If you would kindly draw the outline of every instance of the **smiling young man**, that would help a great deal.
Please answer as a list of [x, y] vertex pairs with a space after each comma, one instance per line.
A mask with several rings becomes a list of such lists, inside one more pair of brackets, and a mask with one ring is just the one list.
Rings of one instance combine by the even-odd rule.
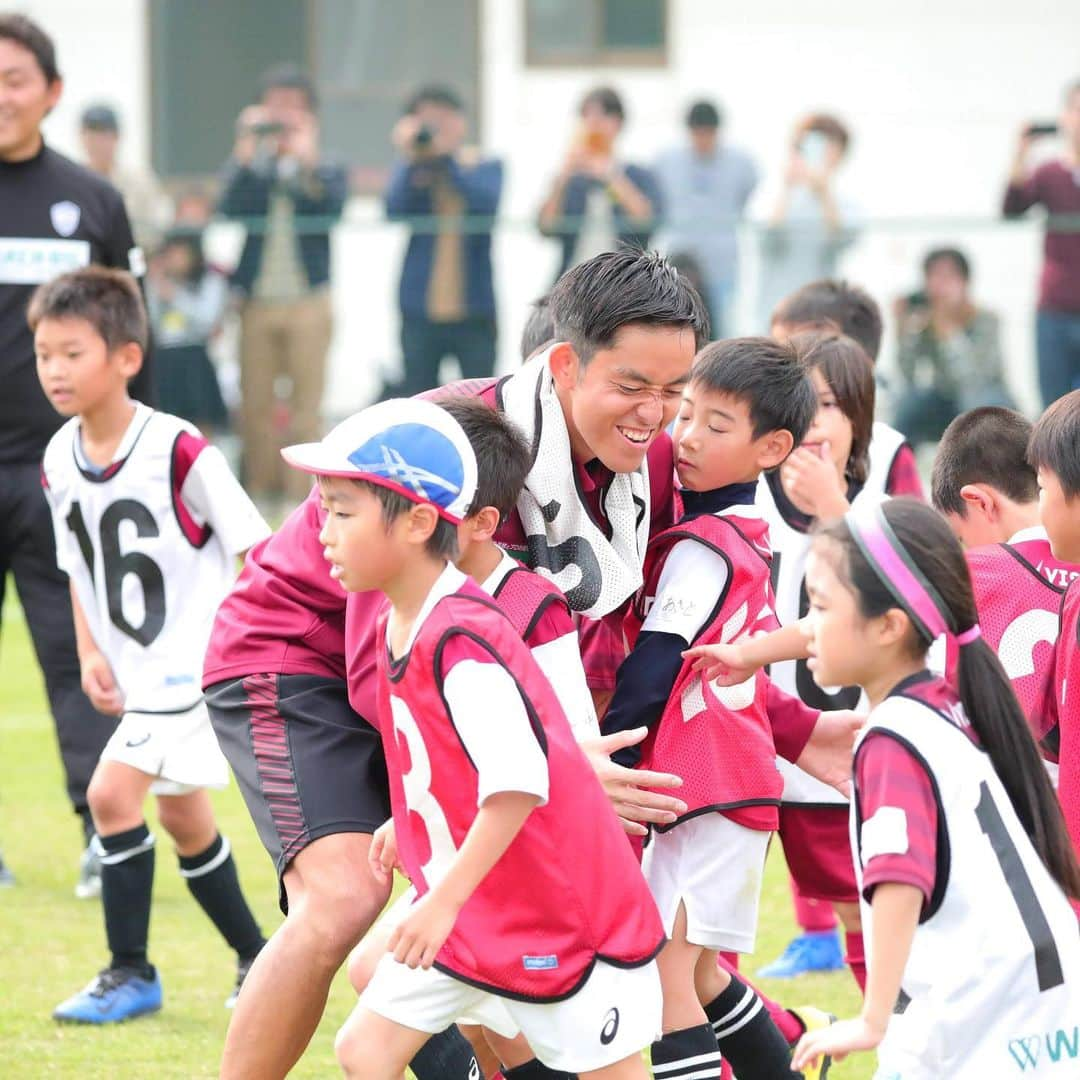
[[[60, 273], [93, 263], [141, 272], [142, 255], [136, 250], [121, 196], [105, 181], [44, 145], [41, 124], [60, 99], [63, 87], [51, 38], [26, 16], [0, 12], [0, 381], [5, 389], [0, 396], [0, 604], [4, 574], [10, 569], [25, 611], [56, 726], [68, 795], [89, 836], [92, 829], [85, 790], [98, 758], [115, 725], [93, 709], [81, 689], [67, 579], [56, 567], [56, 550], [48, 510], [40, 485], [40, 467], [46, 445], [63, 420], [43, 394], [36, 374], [33, 339], [26, 321], [27, 304], [35, 287]], [[94, 895], [101, 883], [87, 854], [76, 895]], [[147, 401], [150, 382], [148, 367], [132, 381], [132, 396]]]
[[[219, 611], [206, 662], [204, 684], [215, 730], [282, 876], [290, 914], [253, 966], [229, 1029], [222, 1076], [283, 1076], [302, 1052], [321, 1014], [331, 977], [381, 908], [384, 896], [367, 869], [367, 849], [386, 802], [371, 765], [378, 743], [367, 721], [348, 708], [345, 685], [345, 594], [329, 576], [318, 537], [321, 516], [317, 490], [288, 518], [278, 533], [252, 551], [236, 588]], [[595, 620], [619, 611], [640, 586], [647, 539], [673, 522], [673, 455], [665, 427], [673, 417], [697, 350], [708, 338], [708, 322], [699, 296], [668, 263], [654, 254], [627, 250], [599, 255], [562, 276], [551, 297], [557, 342], [509, 377], [458, 384], [456, 392], [472, 392], [522, 426], [532, 446], [533, 464], [515, 510], [495, 540], [562, 588], [572, 609]], [[816, 713], [770, 693], [770, 718], [778, 751], [822, 776], [852, 742], [843, 722], [815, 725]], [[626, 787], [644, 821], [669, 821], [675, 800]], [[272, 792], [260, 789], [260, 771], [285, 761], [288, 775], [275, 774]], [[259, 754], [278, 746], [291, 750], [274, 765]], [[367, 633], [374, 627], [376, 605], [366, 605]], [[286, 1004], [279, 995], [283, 982], [295, 988]], [[302, 820], [278, 813], [303, 806]], [[349, 622], [354, 641], [366, 631]]]

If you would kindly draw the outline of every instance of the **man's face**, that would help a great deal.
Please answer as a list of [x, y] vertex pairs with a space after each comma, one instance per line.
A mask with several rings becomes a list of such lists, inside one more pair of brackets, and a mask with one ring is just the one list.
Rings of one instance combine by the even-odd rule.
[[118, 133], [114, 131], [88, 128], [82, 128], [80, 135], [85, 155], [87, 160], [95, 171], [110, 171], [115, 163], [118, 141]]
[[460, 147], [464, 141], [466, 133], [465, 113], [441, 103], [429, 102], [421, 102], [416, 109], [415, 114], [422, 127], [427, 128], [438, 137], [439, 149], [445, 152], [452, 152]]
[[958, 308], [968, 302], [968, 281], [952, 258], [940, 258], [933, 261], [927, 269], [925, 276], [925, 285], [927, 296], [932, 305], [948, 308]]
[[1080, 154], [1080, 89], [1071, 91], [1067, 99], [1059, 121], [1062, 132], [1068, 143], [1076, 153]]
[[708, 126], [698, 126], [689, 128], [690, 141], [695, 155], [706, 158], [714, 155], [719, 143], [719, 132], [717, 128]]
[[639, 468], [650, 446], [675, 415], [695, 354], [695, 338], [691, 328], [634, 324], [619, 328], [611, 347], [599, 349], [584, 368], [574, 356], [569, 373], [559, 386], [559, 395], [567, 422], [574, 457], [582, 463], [597, 457], [611, 471], [625, 473]]
[[19, 160], [33, 155], [39, 143], [41, 122], [60, 98], [62, 84], [59, 79], [50, 85], [32, 52], [8, 38], [0, 38], [0, 160]]
[[262, 104], [270, 115], [273, 121], [290, 128], [298, 126], [305, 121], [311, 111], [307, 97], [303, 90], [293, 87], [269, 87], [262, 96]]

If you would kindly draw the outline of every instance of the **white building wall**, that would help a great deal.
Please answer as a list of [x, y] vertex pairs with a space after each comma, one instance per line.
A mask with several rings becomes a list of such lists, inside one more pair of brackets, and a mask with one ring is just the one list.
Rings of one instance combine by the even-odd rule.
[[[508, 220], [495, 245], [503, 369], [514, 365], [518, 335], [529, 301], [548, 287], [557, 262], [554, 244], [538, 237], [530, 224], [569, 138], [576, 104], [588, 86], [613, 83], [625, 97], [629, 116], [623, 148], [626, 157], [645, 162], [680, 136], [682, 117], [691, 99], [713, 95], [726, 108], [729, 140], [753, 153], [773, 182], [782, 168], [788, 133], [797, 116], [810, 110], [832, 110], [849, 122], [855, 140], [842, 184], [866, 214], [869, 227], [845, 263], [845, 274], [868, 287], [883, 304], [917, 284], [917, 259], [930, 244], [959, 243], [974, 257], [977, 297], [1002, 313], [1014, 386], [1033, 409], [1032, 327], [1040, 236], [1034, 223], [1002, 229], [995, 220], [1016, 133], [1024, 120], [1055, 116], [1064, 84], [1080, 75], [1080, 3], [1031, 0], [1020, 8], [1006, 0], [913, 0], [901, 6], [853, 0], [760, 0], [751, 8], [734, 0], [670, 0], [670, 64], [662, 69], [526, 69], [524, 62], [524, 0], [481, 0], [482, 144], [508, 164], [503, 211]], [[139, 165], [149, 160], [146, 0], [33, 0], [20, 6], [54, 33], [66, 82], [65, 96], [46, 128], [51, 144], [74, 153], [78, 112], [91, 100], [109, 100], [120, 109], [126, 126], [125, 158]], [[379, 380], [378, 371], [397, 365], [396, 281], [403, 243], [401, 227], [382, 224], [377, 201], [355, 199], [335, 242], [335, 289], [338, 323], [326, 401], [328, 415], [341, 415], [363, 403]], [[739, 308], [741, 332], [757, 331], [749, 288]], [[769, 199], [764, 191], [757, 212], [764, 213]]]

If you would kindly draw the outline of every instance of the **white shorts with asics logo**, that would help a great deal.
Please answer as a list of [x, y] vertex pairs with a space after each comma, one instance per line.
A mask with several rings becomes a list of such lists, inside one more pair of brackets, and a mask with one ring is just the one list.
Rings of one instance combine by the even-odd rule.
[[200, 701], [196, 706], [176, 713], [125, 712], [101, 755], [101, 760], [118, 761], [156, 778], [150, 790], [155, 795], [182, 795], [201, 788], [225, 788], [228, 784], [228, 766], [213, 732], [205, 705]]
[[538, 1059], [549, 1068], [578, 1074], [606, 1067], [642, 1051], [661, 1035], [662, 996], [656, 961], [628, 970], [598, 960], [577, 993], [562, 1001], [542, 1003], [516, 1001], [473, 986], [436, 969], [409, 968], [387, 953], [380, 961], [369, 984], [360, 998], [360, 1005], [404, 1027], [436, 1034], [458, 1021], [482, 1024], [507, 1039], [523, 1033]]

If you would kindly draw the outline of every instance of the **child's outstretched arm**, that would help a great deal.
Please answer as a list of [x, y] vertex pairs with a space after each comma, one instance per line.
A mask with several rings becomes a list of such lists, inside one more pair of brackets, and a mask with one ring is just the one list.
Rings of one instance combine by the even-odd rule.
[[734, 686], [746, 681], [758, 670], [770, 664], [788, 660], [805, 659], [808, 655], [807, 649], [808, 639], [799, 621], [780, 628], [771, 633], [730, 643], [694, 646], [684, 651], [683, 656], [694, 660], [692, 670], [702, 672], [704, 678], [715, 681], [722, 686]]
[[535, 794], [513, 791], [499, 791], [488, 796], [480, 807], [463, 843], [442, 880], [416, 903], [391, 936], [387, 947], [397, 960], [411, 968], [430, 968], [452, 929], [460, 909], [510, 845], [532, 811], [542, 800]]
[[857, 1018], [840, 1022], [805, 1035], [798, 1042], [791, 1065], [796, 1070], [815, 1065], [825, 1053], [840, 1061], [851, 1051], [876, 1049], [884, 1036], [900, 992], [902, 977], [925, 898], [921, 889], [912, 885], [888, 882], [876, 885], [871, 904], [872, 913], [871, 966], [861, 1015]]

